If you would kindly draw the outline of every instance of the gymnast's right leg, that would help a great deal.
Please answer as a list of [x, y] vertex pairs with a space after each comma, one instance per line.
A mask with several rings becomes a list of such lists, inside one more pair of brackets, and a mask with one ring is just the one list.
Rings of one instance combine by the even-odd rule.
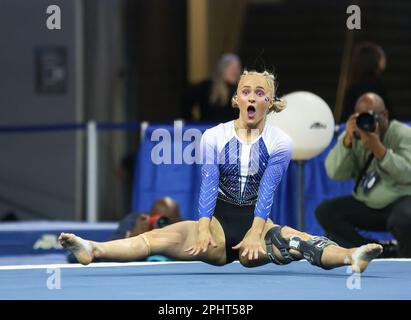
[[225, 239], [223, 229], [216, 219], [212, 219], [210, 226], [210, 230], [216, 242], [217, 247], [209, 246], [208, 250], [204, 253], [200, 253], [194, 257], [184, 250], [196, 244], [198, 229], [198, 221], [184, 221], [173, 224], [160, 229], [155, 229], [149, 232], [144, 233], [134, 237], [106, 242], [97, 242], [86, 240], [72, 234], [62, 233], [59, 238], [61, 245], [72, 252], [80, 263], [86, 265], [98, 258], [126, 261], [133, 261], [143, 259], [153, 254], [158, 254], [179, 260], [198, 260], [217, 265], [224, 265], [226, 260], [225, 251]]

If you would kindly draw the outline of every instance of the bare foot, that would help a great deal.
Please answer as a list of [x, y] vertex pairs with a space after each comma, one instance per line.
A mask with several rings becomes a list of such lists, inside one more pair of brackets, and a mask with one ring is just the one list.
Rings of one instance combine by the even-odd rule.
[[72, 234], [65, 233], [61, 233], [59, 237], [59, 241], [62, 246], [73, 253], [78, 261], [83, 265], [87, 265], [92, 262], [93, 258], [94, 258], [93, 253], [93, 248], [90, 242]]
[[358, 248], [352, 249], [353, 251], [351, 255], [351, 264], [354, 272], [360, 273], [364, 272], [368, 265], [370, 261], [378, 256], [382, 253], [383, 249], [382, 245], [376, 244], [368, 244], [362, 246]]

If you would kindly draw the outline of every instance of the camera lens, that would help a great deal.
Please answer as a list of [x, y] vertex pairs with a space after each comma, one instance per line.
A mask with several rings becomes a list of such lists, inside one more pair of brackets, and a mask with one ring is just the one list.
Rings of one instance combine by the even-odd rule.
[[366, 112], [362, 113], [357, 117], [356, 122], [357, 126], [361, 129], [368, 132], [372, 132], [375, 131], [376, 127], [377, 120], [377, 116], [374, 112], [370, 111], [371, 112]]
[[156, 226], [156, 228], [162, 228], [170, 224], [170, 222], [171, 222], [169, 218], [165, 216], [162, 216], [158, 218], [155, 224]]

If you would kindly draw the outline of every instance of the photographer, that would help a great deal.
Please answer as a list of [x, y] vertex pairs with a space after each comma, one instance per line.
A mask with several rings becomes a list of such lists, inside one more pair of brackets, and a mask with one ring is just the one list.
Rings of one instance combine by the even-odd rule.
[[[366, 93], [357, 100], [354, 114], [350, 116], [346, 124], [346, 130], [339, 138], [337, 143], [327, 156], [325, 166], [328, 174], [331, 178], [339, 180], [348, 179], [354, 179], [356, 183], [352, 195], [336, 198], [323, 202], [316, 210], [316, 217], [328, 236], [342, 246], [347, 247], [359, 246], [372, 241], [361, 236], [357, 229], [371, 231], [390, 231], [398, 242], [399, 248], [398, 257], [411, 257], [411, 128], [395, 120], [389, 121], [389, 116], [382, 98], [374, 93]], [[385, 250], [385, 257], [394, 256], [389, 250]]]
[[131, 213], [121, 220], [118, 228], [112, 236], [111, 240], [127, 238], [136, 236], [140, 234], [154, 229], [161, 228], [167, 225], [180, 221], [180, 214], [179, 207], [176, 201], [170, 197], [164, 197], [156, 200], [153, 204], [149, 214], [139, 212]]

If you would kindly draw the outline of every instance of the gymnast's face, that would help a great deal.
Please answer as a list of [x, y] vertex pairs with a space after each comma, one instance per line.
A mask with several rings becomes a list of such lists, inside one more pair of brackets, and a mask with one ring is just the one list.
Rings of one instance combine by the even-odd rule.
[[268, 84], [268, 80], [263, 76], [257, 75], [244, 75], [241, 79], [237, 89], [237, 96], [236, 101], [240, 110], [239, 120], [249, 128], [255, 128], [259, 126], [259, 124], [263, 123], [269, 109], [272, 104], [272, 97], [273, 95]]

